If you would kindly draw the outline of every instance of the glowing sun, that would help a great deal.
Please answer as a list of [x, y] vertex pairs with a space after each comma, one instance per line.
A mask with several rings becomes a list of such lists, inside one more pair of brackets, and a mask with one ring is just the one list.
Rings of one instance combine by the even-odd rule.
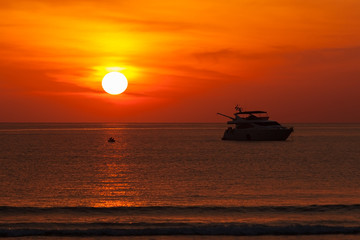
[[116, 95], [120, 94], [125, 91], [128, 85], [128, 82], [126, 78], [122, 73], [116, 72], [111, 72], [107, 74], [106, 74], [103, 79], [102, 82], [102, 86], [105, 92], [110, 93], [108, 94]]

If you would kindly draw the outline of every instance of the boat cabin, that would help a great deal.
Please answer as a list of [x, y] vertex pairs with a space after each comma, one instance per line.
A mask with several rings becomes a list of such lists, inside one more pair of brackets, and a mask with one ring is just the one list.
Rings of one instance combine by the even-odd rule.
[[264, 111], [240, 111], [234, 115], [238, 116], [243, 119], [248, 120], [268, 120], [269, 118], [268, 113]]

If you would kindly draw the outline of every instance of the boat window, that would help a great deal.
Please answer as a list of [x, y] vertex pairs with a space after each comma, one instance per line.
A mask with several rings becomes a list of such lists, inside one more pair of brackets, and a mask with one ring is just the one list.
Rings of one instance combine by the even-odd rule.
[[252, 114], [251, 114], [247, 117], [245, 118], [248, 120], [254, 120], [260, 118]]
[[254, 124], [262, 126], [271, 126], [280, 125], [280, 124], [274, 121], [275, 122], [258, 122], [254, 123]]
[[241, 124], [237, 124], [236, 127], [238, 129], [252, 128], [254, 126], [252, 124], [248, 123], [239, 123]]

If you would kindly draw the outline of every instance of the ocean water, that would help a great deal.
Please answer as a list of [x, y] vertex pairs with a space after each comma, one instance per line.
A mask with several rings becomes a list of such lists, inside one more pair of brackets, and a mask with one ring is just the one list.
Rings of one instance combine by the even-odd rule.
[[[220, 140], [227, 124], [180, 124], [58, 123], [0, 123], [0, 237], [50, 239], [116, 239], [123, 238], [140, 239], [255, 239], [271, 240], [277, 239], [360, 239], [360, 124], [293, 124], [295, 131], [287, 141], [275, 142], [237, 142]], [[115, 137], [116, 143], [107, 143], [109, 137]]]

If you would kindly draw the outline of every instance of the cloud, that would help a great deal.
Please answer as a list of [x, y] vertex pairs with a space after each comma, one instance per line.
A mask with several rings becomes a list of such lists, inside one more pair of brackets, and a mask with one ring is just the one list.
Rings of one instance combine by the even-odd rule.
[[30, 66], [29, 65], [20, 67], [18, 63], [12, 64], [5, 64], [0, 62], [0, 72], [1, 80], [0, 85], [2, 91], [13, 92], [41, 92], [54, 93], [54, 94], [67, 92], [68, 93], [90, 93], [95, 94], [101, 91], [88, 87], [84, 86], [80, 86], [76, 84], [66, 81], [56, 81], [56, 79], [50, 76], [55, 70], [38, 68], [34, 65]]
[[194, 57], [200, 61], [206, 61], [215, 62], [237, 60], [246, 60], [259, 59], [264, 58], [264, 57], [269, 55], [269, 54], [265, 52], [259, 53], [247, 51], [243, 51], [231, 49], [218, 49], [220, 50], [209, 51], [197, 52], [193, 54]]
[[309, 50], [305, 50], [289, 54], [288, 56], [291, 57], [295, 56], [295, 54], [299, 56], [298, 60], [304, 64], [309, 65], [319, 65], [339, 63], [360, 62], [360, 46], [355, 46], [353, 47], [346, 47], [338, 48], [340, 47], [330, 48], [324, 48]]
[[111, 16], [113, 17], [105, 16], [99, 16], [99, 19], [114, 24], [123, 29], [124, 27], [133, 31], [164, 32], [173, 32], [192, 29], [199, 26], [193, 24], [184, 22], [168, 21], [162, 21], [150, 20], [145, 18], [141, 19], [120, 17]]

